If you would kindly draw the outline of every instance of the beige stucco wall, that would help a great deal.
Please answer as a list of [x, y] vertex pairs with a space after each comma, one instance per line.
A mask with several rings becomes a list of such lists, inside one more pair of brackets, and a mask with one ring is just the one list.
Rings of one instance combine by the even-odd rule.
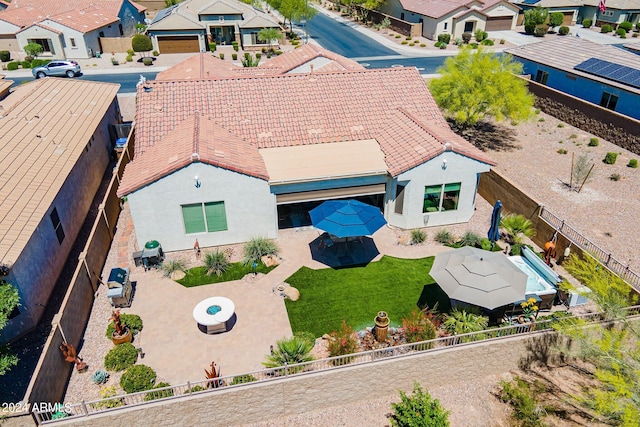
[[544, 357], [556, 336], [552, 333], [535, 333], [531, 335], [482, 342], [428, 353], [317, 373], [311, 373], [281, 380], [218, 390], [196, 396], [184, 397], [117, 410], [105, 414], [61, 422], [60, 426], [69, 425], [99, 427], [111, 427], [115, 425], [135, 425], [142, 419], [146, 425], [163, 426], [185, 425], [194, 426], [208, 426], [217, 419], [227, 426], [240, 425], [369, 399], [373, 396], [396, 395], [399, 388], [410, 392], [414, 380], [418, 381], [427, 389], [464, 380], [505, 373], [530, 364], [538, 355]]

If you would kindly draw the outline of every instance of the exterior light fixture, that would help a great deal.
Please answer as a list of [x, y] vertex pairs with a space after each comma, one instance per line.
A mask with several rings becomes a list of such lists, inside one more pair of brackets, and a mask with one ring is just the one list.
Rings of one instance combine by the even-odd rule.
[[200, 181], [198, 176], [195, 176], [194, 179], [195, 183], [195, 187], [198, 188], [202, 187], [201, 186], [201, 181]]
[[441, 166], [442, 170], [446, 170], [447, 168], [447, 160], [445, 159], [442, 161], [442, 165]]

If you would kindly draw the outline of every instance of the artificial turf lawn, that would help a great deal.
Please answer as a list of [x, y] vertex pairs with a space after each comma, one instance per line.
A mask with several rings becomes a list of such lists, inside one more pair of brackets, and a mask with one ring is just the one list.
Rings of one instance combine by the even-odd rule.
[[432, 308], [438, 301], [438, 311], [442, 312], [450, 309], [449, 299], [428, 273], [433, 265], [434, 257], [418, 259], [402, 259], [385, 256], [380, 260], [361, 267], [313, 270], [304, 266], [285, 281], [300, 291], [300, 297], [298, 301], [284, 300], [293, 332], [306, 331], [318, 336], [340, 329], [343, 318], [355, 331], [374, 325], [374, 318], [380, 310], [387, 311], [392, 326], [401, 326], [402, 318], [408, 316], [412, 310], [427, 305]]
[[[214, 274], [210, 276], [206, 274], [206, 266], [196, 267], [187, 270], [184, 278], [176, 281], [186, 287], [193, 287], [208, 284], [237, 280], [241, 279], [247, 274], [254, 273], [251, 264], [247, 265], [241, 262], [237, 263], [230, 263], [228, 269], [219, 277]], [[267, 273], [276, 267], [275, 266], [267, 267], [263, 264], [259, 263], [255, 271], [261, 273]]]

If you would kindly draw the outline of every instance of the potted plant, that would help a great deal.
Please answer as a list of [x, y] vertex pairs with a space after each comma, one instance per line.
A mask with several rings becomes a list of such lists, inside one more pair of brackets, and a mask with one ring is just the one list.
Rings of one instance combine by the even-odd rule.
[[111, 59], [111, 61], [114, 66], [119, 65], [119, 63], [116, 57], [114, 56], [112, 56]]
[[109, 319], [114, 322], [115, 329], [111, 335], [111, 339], [115, 345], [130, 342], [132, 341], [132, 334], [128, 326], [122, 324], [120, 317], [120, 310], [112, 311], [112, 317]]
[[539, 309], [535, 298], [530, 298], [525, 301], [521, 303], [521, 308], [522, 306], [523, 311], [522, 315], [518, 316], [518, 322], [522, 324], [526, 322], [526, 321], [535, 322], [536, 315]]

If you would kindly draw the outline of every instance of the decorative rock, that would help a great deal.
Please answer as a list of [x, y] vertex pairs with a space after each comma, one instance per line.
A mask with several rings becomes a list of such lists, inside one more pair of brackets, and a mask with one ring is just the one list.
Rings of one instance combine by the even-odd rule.
[[331, 336], [328, 334], [323, 334], [321, 338], [325, 340], [327, 340], [331, 339]]
[[285, 297], [286, 297], [293, 301], [297, 301], [299, 299], [300, 295], [299, 291], [296, 288], [289, 286], [284, 289], [284, 293]]
[[170, 276], [171, 280], [176, 281], [181, 279], [185, 277], [186, 276], [185, 272], [184, 272], [180, 270], [175, 270], [177, 271], [173, 271]]
[[260, 258], [263, 264], [267, 267], [275, 266], [279, 264], [279, 261], [277, 256], [273, 255], [266, 255]]

